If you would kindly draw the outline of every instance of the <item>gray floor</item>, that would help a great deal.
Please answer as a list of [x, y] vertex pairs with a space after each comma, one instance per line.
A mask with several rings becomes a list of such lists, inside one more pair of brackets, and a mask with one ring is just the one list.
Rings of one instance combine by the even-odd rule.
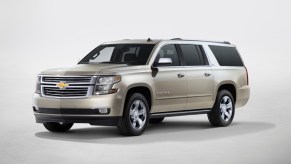
[[[222, 163], [290, 163], [288, 156], [291, 151], [290, 130], [290, 120], [291, 113], [289, 108], [290, 104], [290, 90], [284, 90], [289, 84], [281, 80], [279, 87], [269, 87], [269, 90], [264, 90], [271, 83], [264, 86], [258, 87], [259, 82], [256, 80], [252, 86], [252, 96], [250, 101], [247, 106], [237, 109], [235, 120], [231, 126], [224, 128], [212, 128], [209, 124], [206, 115], [202, 115], [168, 118], [160, 125], [151, 125], [142, 136], [136, 137], [126, 137], [120, 136], [116, 128], [112, 127], [91, 126], [85, 124], [75, 125], [70, 132], [62, 134], [54, 134], [46, 131], [41, 124], [34, 123], [34, 119], [31, 108], [31, 98], [33, 86], [24, 88], [13, 92], [9, 92], [11, 89], [10, 85], [16, 85], [4, 80], [1, 86], [1, 91], [6, 94], [1, 96], [1, 104], [3, 104], [0, 113], [0, 127], [1, 131], [0, 136], [0, 163], [79, 163], [83, 162], [90, 163], [173, 163], [191, 163], [195, 162], [204, 163], [213, 163], [218, 161]], [[22, 80], [29, 75], [24, 74], [23, 76], [19, 76], [17, 80]], [[30, 86], [33, 82], [29, 80], [23, 86]], [[16, 96], [16, 100], [12, 98]]]

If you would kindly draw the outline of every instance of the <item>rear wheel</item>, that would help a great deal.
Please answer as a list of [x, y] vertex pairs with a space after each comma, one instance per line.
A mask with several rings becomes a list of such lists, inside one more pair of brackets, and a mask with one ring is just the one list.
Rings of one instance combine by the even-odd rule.
[[118, 126], [119, 129], [123, 135], [133, 136], [137, 136], [142, 134], [147, 126], [149, 121], [149, 107], [148, 103], [146, 99], [142, 94], [138, 93], [133, 93], [129, 98], [126, 103], [121, 121]]
[[227, 126], [231, 123], [234, 117], [235, 109], [235, 105], [234, 100], [232, 95], [229, 91], [225, 90], [222, 90], [218, 92], [217, 96], [216, 101], [211, 112], [209, 113], [208, 114], [208, 118], [210, 122], [213, 126], [218, 126], [222, 127]]
[[69, 123], [53, 122], [45, 122], [47, 123], [43, 123], [44, 127], [48, 130], [52, 132], [64, 132], [69, 130], [73, 125], [73, 123]]
[[164, 119], [164, 117], [160, 117], [162, 118], [151, 118], [149, 121], [150, 124], [157, 124], [161, 123]]

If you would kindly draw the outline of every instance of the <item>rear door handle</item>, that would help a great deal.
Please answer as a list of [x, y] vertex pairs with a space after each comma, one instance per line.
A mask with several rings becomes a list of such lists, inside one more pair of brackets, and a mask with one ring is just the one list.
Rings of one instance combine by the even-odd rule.
[[207, 77], [211, 75], [211, 73], [207, 72], [206, 72], [203, 74]]
[[178, 76], [178, 78], [182, 78], [186, 76], [184, 75], [186, 74], [180, 73], [176, 76]]

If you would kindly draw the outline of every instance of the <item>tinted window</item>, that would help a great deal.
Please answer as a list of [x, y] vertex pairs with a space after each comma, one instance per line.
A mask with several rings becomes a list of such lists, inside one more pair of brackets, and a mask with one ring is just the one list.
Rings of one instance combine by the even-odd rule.
[[202, 45], [198, 45], [196, 46], [198, 51], [200, 55], [200, 57], [202, 60], [202, 65], [209, 65], [209, 63], [204, 50]]
[[156, 45], [152, 44], [113, 44], [111, 45], [103, 45], [99, 46], [92, 51], [79, 62], [79, 64], [109, 63], [116, 64], [140, 65], [145, 65], [153, 48]]
[[238, 52], [235, 47], [231, 47], [217, 46], [211, 45], [209, 46], [212, 51], [218, 62], [221, 66], [243, 66], [243, 63], [238, 53]]
[[186, 65], [189, 66], [202, 65], [203, 63], [203, 59], [201, 59], [199, 52], [198, 53], [197, 49], [195, 45], [187, 45], [183, 44], [179, 46], [181, 47], [181, 49], [184, 59]]
[[155, 60], [155, 63], [158, 63], [159, 59], [162, 58], [170, 58], [172, 61], [172, 65], [170, 66], [179, 66], [180, 64], [178, 55], [176, 50], [175, 45], [166, 45], [162, 47], [159, 52]]

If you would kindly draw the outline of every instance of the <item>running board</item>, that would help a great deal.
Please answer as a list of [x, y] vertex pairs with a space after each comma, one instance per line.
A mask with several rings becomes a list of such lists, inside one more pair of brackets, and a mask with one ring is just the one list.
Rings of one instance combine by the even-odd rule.
[[151, 113], [150, 118], [168, 117], [176, 116], [191, 115], [202, 114], [206, 114], [210, 112], [212, 110], [210, 109], [199, 109], [195, 110], [187, 110], [181, 111], [167, 112]]

